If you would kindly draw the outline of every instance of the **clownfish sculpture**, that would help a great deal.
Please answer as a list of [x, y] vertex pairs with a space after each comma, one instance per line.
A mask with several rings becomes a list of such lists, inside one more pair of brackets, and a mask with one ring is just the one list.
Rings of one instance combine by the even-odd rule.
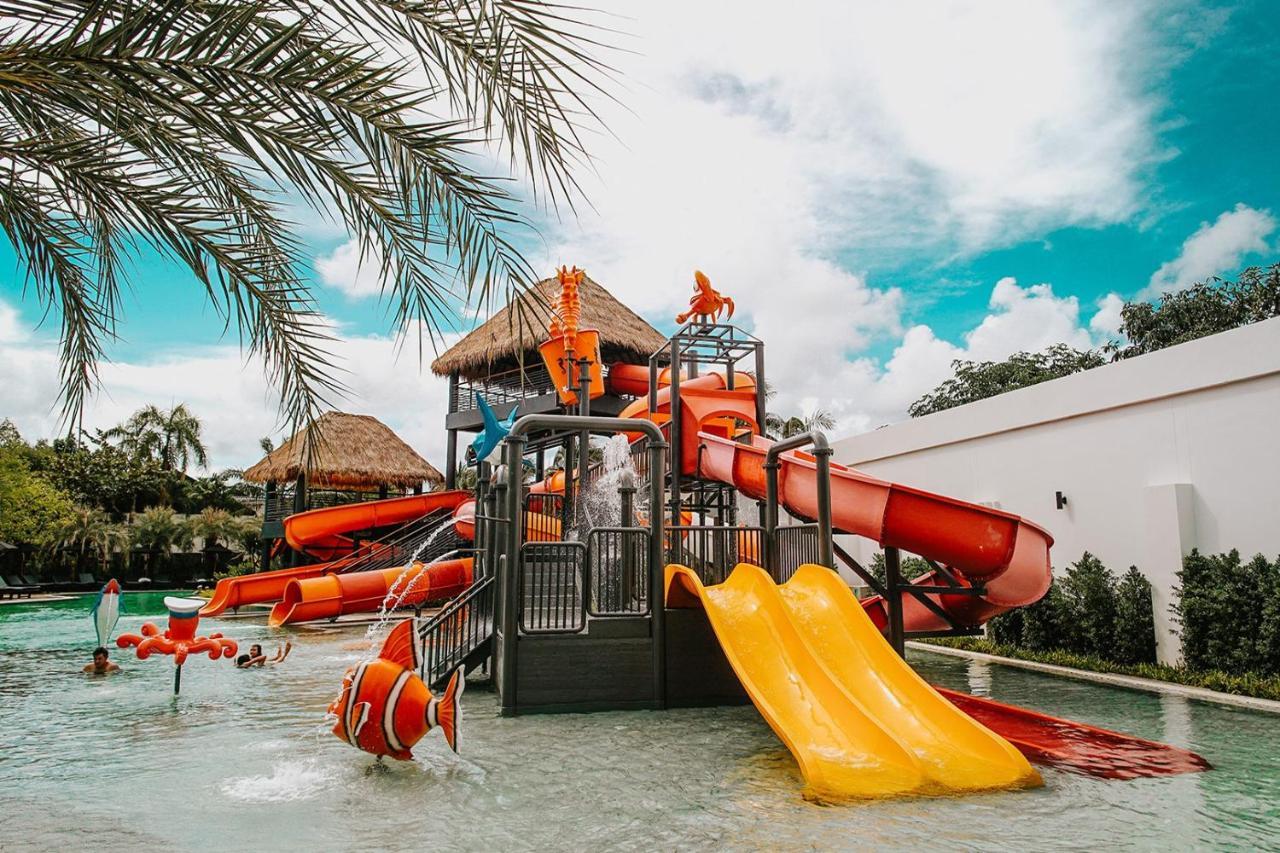
[[375, 660], [364, 662], [349, 670], [344, 678], [340, 695], [328, 708], [339, 719], [332, 732], [350, 745], [379, 757], [387, 755], [399, 760], [412, 759], [411, 749], [431, 728], [440, 727], [450, 748], [457, 752], [461, 709], [459, 703], [465, 684], [462, 668], [454, 672], [442, 696], [435, 698], [416, 672], [419, 665], [418, 648], [412, 619], [406, 620], [393, 629]]

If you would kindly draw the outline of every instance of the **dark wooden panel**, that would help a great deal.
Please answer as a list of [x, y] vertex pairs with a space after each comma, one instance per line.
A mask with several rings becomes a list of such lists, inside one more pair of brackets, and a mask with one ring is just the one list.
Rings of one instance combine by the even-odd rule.
[[667, 648], [667, 698], [669, 707], [691, 707], [748, 703], [749, 699], [723, 652], [704, 611], [700, 609], [669, 609], [666, 614]]
[[521, 713], [542, 706], [553, 706], [558, 710], [598, 710], [643, 707], [653, 702], [652, 645], [649, 639], [593, 639], [588, 636], [563, 637], [521, 637], [518, 645], [517, 664], [517, 704]]

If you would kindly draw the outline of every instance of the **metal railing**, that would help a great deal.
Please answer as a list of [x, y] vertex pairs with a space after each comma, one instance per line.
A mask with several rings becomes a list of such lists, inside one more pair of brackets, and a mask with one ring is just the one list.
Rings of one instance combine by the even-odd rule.
[[650, 534], [644, 527], [594, 528], [587, 537], [588, 614], [594, 617], [642, 615], [648, 613], [648, 558]]
[[353, 561], [341, 567], [337, 572], [344, 573], [376, 570], [406, 564], [412, 560], [428, 563], [453, 551], [465, 551], [470, 550], [454, 529], [443, 527], [451, 518], [451, 512], [440, 510], [403, 526], [373, 542], [362, 546], [364, 552], [357, 555]]
[[696, 572], [705, 585], [722, 583], [738, 563], [748, 563], [767, 568], [767, 537], [764, 529], [758, 527], [704, 526], [668, 527], [666, 546], [667, 562], [684, 565]]
[[[351, 490], [307, 489], [303, 511], [385, 499], [378, 490]], [[297, 512], [294, 502], [295, 490], [292, 486], [278, 489], [264, 498], [264, 521], [280, 521]], [[403, 491], [391, 491], [385, 497], [399, 497], [403, 495]]]
[[531, 364], [491, 374], [481, 378], [468, 380], [462, 378], [450, 388], [449, 412], [471, 411], [478, 408], [477, 398], [482, 395], [491, 406], [520, 401], [532, 397], [555, 393], [555, 386], [544, 364]]
[[585, 573], [587, 545], [583, 542], [527, 542], [521, 546], [518, 576], [519, 628], [525, 634], [578, 633], [586, 627]]
[[780, 584], [788, 581], [801, 565], [808, 563], [821, 565], [820, 533], [818, 524], [806, 524], [779, 527], [774, 531], [776, 562], [770, 568], [776, 582]]
[[428, 685], [435, 687], [492, 637], [497, 584], [493, 576], [477, 580], [469, 589], [454, 599], [431, 619], [419, 628], [423, 651], [420, 674]]

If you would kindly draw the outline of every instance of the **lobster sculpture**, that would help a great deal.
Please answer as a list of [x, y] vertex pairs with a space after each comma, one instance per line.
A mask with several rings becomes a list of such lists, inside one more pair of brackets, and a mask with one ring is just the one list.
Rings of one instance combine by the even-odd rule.
[[711, 286], [710, 280], [703, 272], [695, 270], [695, 294], [690, 300], [690, 310], [676, 316], [676, 324], [683, 324], [692, 318], [697, 317], [705, 322], [715, 322], [719, 317], [721, 311], [727, 308], [727, 319], [732, 318], [734, 311], [734, 301], [729, 297], [723, 296]]
[[169, 612], [168, 628], [162, 632], [155, 624], [148, 622], [141, 625], [140, 634], [121, 634], [117, 639], [117, 646], [122, 649], [131, 646], [136, 647], [136, 654], [139, 659], [147, 659], [153, 652], [172, 656], [175, 664], [174, 693], [180, 692], [181, 668], [189, 655], [207, 652], [211, 660], [235, 657], [238, 647], [236, 641], [224, 638], [221, 633], [214, 633], [206, 637], [197, 637], [195, 633], [199, 620], [199, 611], [205, 602], [200, 599], [187, 599], [169, 596], [163, 600]]

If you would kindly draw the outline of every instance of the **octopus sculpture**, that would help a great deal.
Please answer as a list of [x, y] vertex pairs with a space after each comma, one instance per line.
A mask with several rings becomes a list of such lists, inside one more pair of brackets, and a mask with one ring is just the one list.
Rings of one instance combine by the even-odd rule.
[[220, 633], [214, 633], [206, 637], [196, 636], [200, 608], [206, 603], [202, 600], [166, 597], [164, 603], [169, 612], [168, 628], [162, 632], [154, 623], [144, 623], [140, 629], [140, 634], [121, 634], [116, 640], [118, 648], [136, 647], [136, 654], [139, 659], [145, 659], [154, 653], [172, 656], [175, 664], [175, 694], [179, 690], [181, 668], [190, 654], [208, 653], [209, 659], [234, 658], [239, 650], [236, 641], [226, 638]]

